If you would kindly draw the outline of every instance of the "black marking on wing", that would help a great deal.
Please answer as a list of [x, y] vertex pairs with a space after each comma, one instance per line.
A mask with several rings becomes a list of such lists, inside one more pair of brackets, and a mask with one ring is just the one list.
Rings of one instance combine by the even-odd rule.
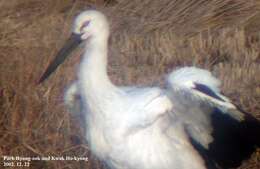
[[260, 147], [260, 121], [259, 121], [248, 113], [242, 111], [245, 115], [245, 120], [241, 121], [236, 120], [226, 113], [223, 113], [219, 108], [212, 108], [213, 111], [210, 117], [213, 131], [212, 133], [213, 141], [209, 144], [209, 148], [207, 149], [201, 145], [198, 141], [191, 137], [189, 138], [191, 143], [193, 146], [204, 160], [206, 166], [210, 169], [214, 169], [219, 167], [224, 169], [235, 168], [240, 166], [243, 160], [250, 158], [251, 154], [255, 151], [257, 147]]
[[196, 86], [192, 89], [195, 89], [205, 94], [221, 101], [225, 102], [226, 101], [221, 98], [212, 90], [207, 86], [203, 84], [198, 83], [194, 83], [195, 85]]
[[208, 153], [209, 157], [214, 160], [217, 164], [223, 168], [232, 168], [240, 166], [242, 161], [249, 158], [251, 154], [255, 151], [256, 147], [260, 147], [260, 122], [248, 114], [245, 114], [246, 116], [245, 120], [241, 121], [242, 122], [238, 121], [227, 114], [222, 112], [219, 108], [215, 108], [211, 116], [211, 120], [213, 129], [212, 138], [213, 136], [213, 142], [209, 144], [209, 148]]
[[[205, 165], [207, 169], [218, 169], [215, 162], [214, 163], [214, 159], [211, 159], [209, 155], [208, 154], [208, 150], [205, 148], [198, 142], [194, 139], [188, 134], [190, 142], [192, 145], [197, 151], [204, 161]], [[190, 131], [186, 130], [187, 133], [190, 133], [188, 132]]]

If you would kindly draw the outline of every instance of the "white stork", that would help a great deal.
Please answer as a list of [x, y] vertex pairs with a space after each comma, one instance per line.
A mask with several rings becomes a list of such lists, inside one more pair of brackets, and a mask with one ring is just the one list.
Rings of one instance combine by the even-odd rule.
[[[213, 76], [209, 71], [193, 67], [185, 67], [172, 72], [167, 78], [165, 88], [153, 87], [138, 88], [134, 86], [128, 87], [118, 87], [111, 82], [107, 74], [107, 56], [109, 32], [109, 25], [105, 16], [100, 12], [93, 10], [87, 10], [78, 15], [73, 23], [72, 35], [68, 42], [49, 66], [41, 78], [39, 82], [44, 81], [58, 66], [78, 44], [85, 41], [85, 51], [78, 70], [78, 79], [66, 92], [65, 102], [72, 111], [80, 111], [86, 114], [86, 137], [92, 153], [113, 169], [202, 169], [231, 168], [239, 166], [242, 160], [249, 158], [260, 142], [260, 126], [258, 121], [248, 114], [241, 111], [226, 97], [221, 94], [219, 89], [220, 81]], [[73, 97], [78, 95], [80, 99]]]

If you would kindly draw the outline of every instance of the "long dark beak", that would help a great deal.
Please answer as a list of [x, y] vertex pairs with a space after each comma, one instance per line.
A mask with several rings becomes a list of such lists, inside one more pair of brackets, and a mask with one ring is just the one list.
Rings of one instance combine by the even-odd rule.
[[36, 83], [38, 84], [42, 83], [45, 80], [51, 75], [51, 73], [55, 71], [60, 64], [64, 62], [64, 61], [77, 46], [82, 42], [81, 37], [81, 35], [79, 34], [72, 33], [70, 37], [65, 44], [63, 48], [59, 51], [54, 59], [49, 65], [46, 70], [42, 75], [38, 82]]

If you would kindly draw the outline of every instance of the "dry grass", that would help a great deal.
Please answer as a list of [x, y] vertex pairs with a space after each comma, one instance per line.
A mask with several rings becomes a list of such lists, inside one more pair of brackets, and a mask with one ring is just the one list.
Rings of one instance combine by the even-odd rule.
[[[30, 0], [24, 1], [16, 0], [0, 1], [0, 4], [0, 101], [0, 155], [27, 156], [63, 156], [67, 155], [86, 156], [90, 158], [89, 162], [63, 161], [32, 161], [30, 168], [60, 169], [65, 168], [102, 168], [101, 164], [96, 161], [89, 153], [84, 136], [84, 130], [77, 122], [81, 119], [70, 114], [64, 107], [62, 100], [63, 89], [75, 78], [75, 69], [80, 58], [80, 50], [74, 53], [75, 57], [70, 59], [46, 82], [42, 85], [36, 87], [35, 82], [69, 33], [71, 21], [77, 12], [95, 6], [106, 13], [111, 21], [112, 31], [112, 36], [110, 40], [110, 58], [109, 75], [116, 84], [126, 84], [151, 85], [155, 83], [162, 83], [163, 75], [178, 66], [189, 65], [194, 65], [212, 70], [223, 82], [223, 91], [235, 102], [260, 120], [260, 23], [259, 16], [260, 3], [256, 0], [245, 1], [239, 0], [214, 0], [210, 1], [200, 0], [192, 0], [176, 1], [168, 0], [156, 1], [146, 0], [142, 1], [114, 0], [105, 1], [101, 0], [86, 1], [82, 0]], [[259, 152], [254, 154], [250, 160], [242, 165], [243, 169], [260, 169]]]

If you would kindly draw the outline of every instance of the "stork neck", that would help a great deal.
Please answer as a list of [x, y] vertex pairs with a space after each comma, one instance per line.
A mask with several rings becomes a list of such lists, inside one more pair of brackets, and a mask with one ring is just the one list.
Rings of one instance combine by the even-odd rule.
[[103, 90], [107, 90], [107, 89], [112, 87], [113, 86], [107, 74], [107, 51], [108, 36], [94, 36], [90, 38], [86, 45], [85, 51], [82, 62], [80, 66], [79, 77], [79, 79], [83, 85], [93, 92], [95, 90], [99, 90], [100, 92]]

